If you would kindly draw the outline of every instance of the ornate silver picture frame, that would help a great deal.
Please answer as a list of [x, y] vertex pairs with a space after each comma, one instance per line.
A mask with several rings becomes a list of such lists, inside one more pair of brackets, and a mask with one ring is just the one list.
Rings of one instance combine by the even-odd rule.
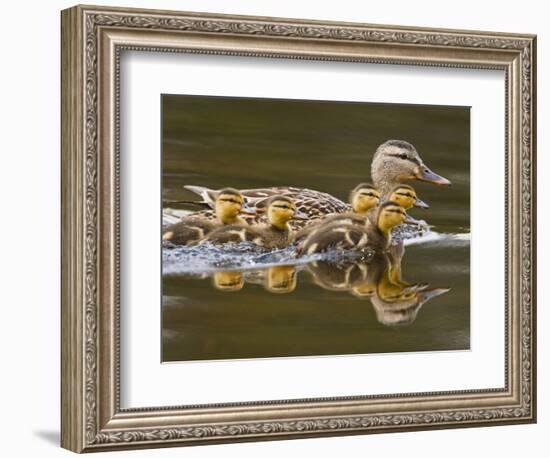
[[[536, 36], [528, 35], [282, 19], [85, 6], [78, 6], [62, 11], [62, 314], [62, 403], [61, 446], [79, 452], [246, 441], [526, 423], [536, 422], [536, 85]], [[342, 392], [340, 397], [293, 399], [254, 402], [124, 409], [120, 402], [120, 251], [119, 149], [120, 145], [120, 56], [126, 50], [141, 52], [213, 54], [248, 57], [444, 67], [504, 71], [505, 75], [505, 193], [506, 218], [505, 225], [505, 338], [504, 387], [474, 390], [358, 396]]]

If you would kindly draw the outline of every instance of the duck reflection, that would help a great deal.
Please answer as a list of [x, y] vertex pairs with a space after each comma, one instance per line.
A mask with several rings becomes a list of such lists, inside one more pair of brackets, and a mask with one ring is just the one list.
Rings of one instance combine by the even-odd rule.
[[369, 298], [374, 308], [378, 321], [386, 326], [404, 325], [413, 323], [421, 307], [429, 300], [450, 291], [450, 288], [430, 288], [429, 283], [422, 283], [410, 284], [401, 278], [401, 256], [394, 256], [390, 254], [382, 253], [375, 256], [367, 262], [343, 262], [333, 263], [325, 261], [315, 262], [308, 264], [307, 268], [315, 283], [325, 289], [333, 291], [347, 291], [359, 298]]
[[282, 294], [283, 293], [289, 293], [295, 290], [297, 283], [297, 272], [295, 266], [289, 265], [284, 266], [274, 266], [267, 269], [264, 284], [265, 289], [272, 293]]
[[361, 299], [369, 299], [374, 309], [378, 321], [385, 326], [408, 325], [414, 322], [421, 308], [426, 302], [450, 291], [448, 287], [431, 287], [427, 282], [410, 283], [402, 278], [401, 261], [405, 250], [400, 246], [385, 252], [376, 254], [368, 260], [351, 259], [334, 261], [320, 260], [299, 267], [294, 265], [273, 266], [266, 269], [243, 272], [235, 271], [216, 272], [213, 276], [213, 284], [219, 291], [240, 291], [246, 283], [261, 285], [269, 292], [279, 294], [290, 293], [296, 289], [297, 284], [298, 270], [305, 270], [310, 276], [314, 284], [326, 290], [347, 293]]
[[227, 292], [238, 291], [242, 289], [245, 282], [243, 273], [240, 271], [221, 271], [213, 273], [213, 286], [218, 290]]

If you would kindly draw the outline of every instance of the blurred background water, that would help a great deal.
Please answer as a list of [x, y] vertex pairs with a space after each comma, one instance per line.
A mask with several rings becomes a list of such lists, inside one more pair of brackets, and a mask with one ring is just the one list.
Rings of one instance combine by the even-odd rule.
[[370, 299], [320, 287], [309, 270], [300, 265], [296, 270], [296, 286], [285, 294], [274, 293], [265, 287], [266, 270], [247, 269], [238, 288], [222, 290], [214, 288], [215, 272], [189, 269], [189, 257], [178, 258], [177, 252], [163, 251], [162, 361], [169, 361], [391, 352], [468, 349], [470, 345], [470, 248], [469, 244], [470, 194], [470, 111], [468, 107], [428, 106], [169, 95], [162, 95], [163, 206], [190, 210], [194, 207], [170, 204], [172, 200], [197, 199], [182, 187], [187, 184], [219, 188], [225, 187], [246, 188], [286, 185], [318, 189], [346, 201], [351, 189], [359, 182], [370, 181], [370, 163], [378, 145], [389, 139], [400, 139], [412, 142], [430, 169], [452, 181], [452, 187], [442, 188], [422, 183], [412, 183], [420, 197], [432, 207], [428, 210], [412, 209], [411, 216], [429, 221], [436, 236], [408, 246], [402, 262], [403, 278], [411, 283], [425, 282], [434, 287], [447, 287], [451, 290], [426, 302], [409, 323], [396, 326], [381, 322]]

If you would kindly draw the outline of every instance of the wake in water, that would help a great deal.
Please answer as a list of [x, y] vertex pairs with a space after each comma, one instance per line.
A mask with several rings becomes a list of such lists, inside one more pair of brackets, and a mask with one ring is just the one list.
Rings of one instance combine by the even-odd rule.
[[[281, 249], [271, 251], [247, 242], [237, 244], [227, 244], [221, 247], [206, 243], [194, 246], [178, 246], [167, 243], [163, 246], [162, 253], [163, 275], [199, 275], [228, 270], [251, 270], [288, 265], [298, 266], [321, 260], [335, 262], [357, 258], [358, 254], [354, 252], [331, 252], [297, 257], [294, 245]], [[403, 242], [405, 246], [415, 245], [460, 247], [470, 244], [470, 234], [447, 234], [430, 231], [419, 237], [408, 239]]]

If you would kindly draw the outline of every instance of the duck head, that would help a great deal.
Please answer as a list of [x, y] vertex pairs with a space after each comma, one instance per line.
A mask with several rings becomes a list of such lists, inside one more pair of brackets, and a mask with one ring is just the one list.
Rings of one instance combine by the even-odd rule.
[[306, 215], [297, 209], [292, 199], [285, 196], [276, 196], [267, 200], [267, 215], [269, 223], [273, 226], [281, 230], [286, 229], [289, 221], [294, 218], [299, 219], [307, 219]]
[[239, 213], [253, 213], [246, 204], [242, 195], [238, 190], [231, 188], [224, 188], [217, 194], [215, 202], [215, 209], [216, 215], [222, 224], [233, 224], [239, 221], [238, 218]]
[[375, 185], [381, 192], [383, 196], [387, 198], [392, 189], [398, 184], [413, 180], [417, 180], [440, 185], [451, 185], [449, 180], [431, 171], [423, 162], [415, 147], [411, 144], [402, 140], [389, 140], [378, 147], [373, 159], [371, 166], [371, 174]]
[[405, 210], [409, 210], [410, 208], [414, 206], [426, 209], [430, 206], [418, 198], [415, 190], [410, 185], [402, 184], [395, 187], [391, 192], [388, 200], [393, 201], [401, 205]]
[[352, 190], [350, 196], [350, 202], [353, 209], [354, 213], [363, 214], [367, 213], [371, 209], [377, 207], [380, 201], [380, 193], [373, 185], [365, 183], [361, 183]]

